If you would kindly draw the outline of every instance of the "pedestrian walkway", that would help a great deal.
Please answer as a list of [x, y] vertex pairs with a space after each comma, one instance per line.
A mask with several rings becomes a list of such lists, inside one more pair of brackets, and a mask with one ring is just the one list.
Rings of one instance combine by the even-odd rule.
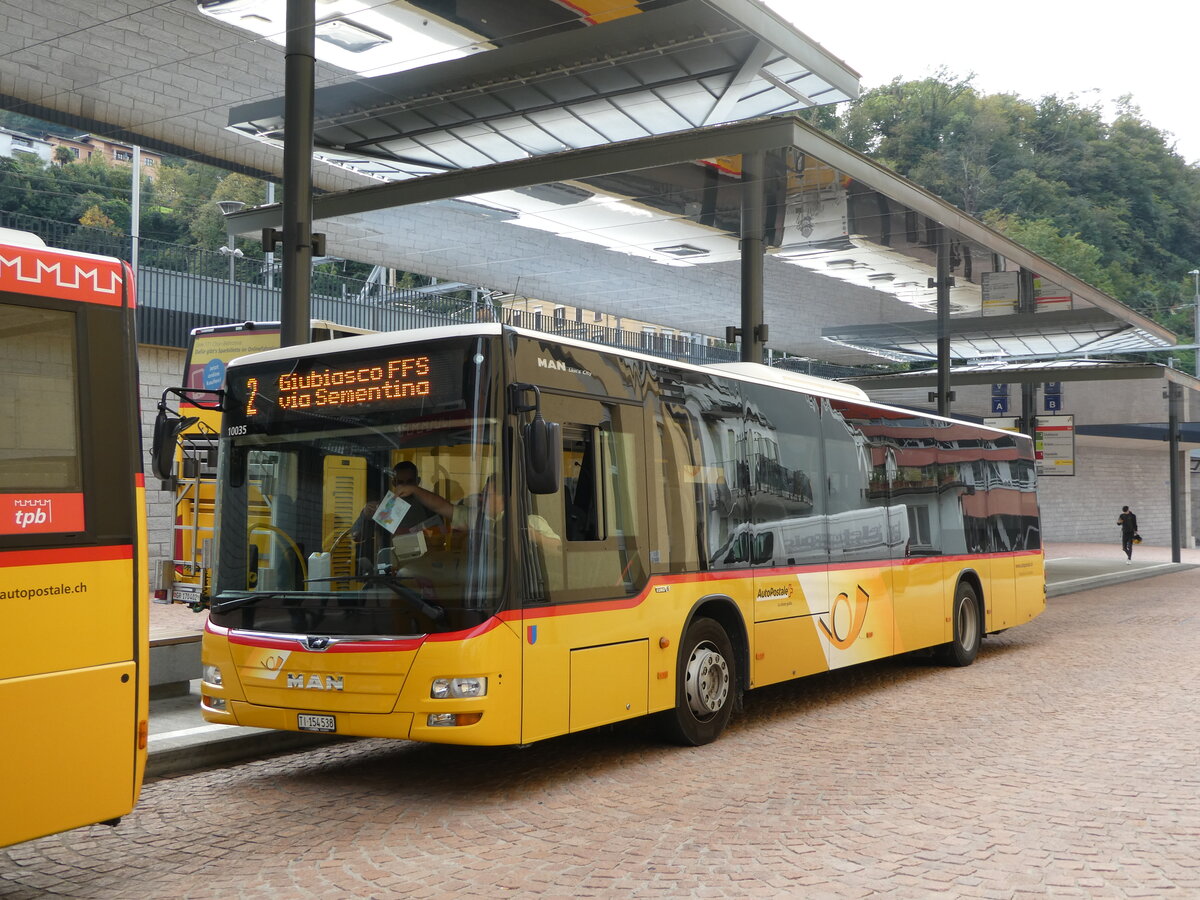
[[1046, 548], [1047, 597], [1054, 597], [1119, 583], [1152, 577], [1200, 565], [1200, 549], [1181, 549], [1179, 564], [1173, 562], [1170, 547], [1136, 545], [1131, 562], [1126, 559], [1118, 541], [1112, 544], [1048, 543]]
[[[185, 606], [151, 603], [152, 680], [157, 652], [172, 670], [193, 665], [195, 678], [172, 681], [165, 690], [158, 686], [150, 710], [148, 777], [164, 776], [188, 770], [269, 755], [276, 752], [338, 740], [334, 737], [212, 724], [202, 720], [199, 711], [199, 667], [198, 644], [208, 613], [194, 613]], [[1111, 545], [1063, 543], [1046, 544], [1047, 598], [1163, 575], [1200, 565], [1200, 549], [1182, 550], [1180, 563], [1172, 563], [1170, 548], [1139, 545], [1128, 563], [1117, 542]]]

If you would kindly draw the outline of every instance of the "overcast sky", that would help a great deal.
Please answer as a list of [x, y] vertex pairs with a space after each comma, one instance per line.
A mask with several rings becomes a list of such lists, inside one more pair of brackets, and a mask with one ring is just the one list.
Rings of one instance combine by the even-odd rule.
[[1136, 3], [1086, 2], [1079, 0], [1008, 0], [1004, 3], [940, 4], [903, 3], [896, 0], [861, 0], [844, 6], [816, 4], [802, 0], [766, 0], [769, 5], [861, 75], [863, 89], [885, 84], [898, 75], [904, 80], [924, 78], [943, 65], [961, 77], [974, 71], [976, 88], [985, 93], [1014, 93], [1032, 101], [1048, 94], [1075, 95], [1081, 106], [1101, 102], [1105, 120], [1112, 121], [1113, 101], [1127, 92], [1150, 124], [1173, 135], [1177, 152], [1186, 160], [1200, 165], [1200, 3], [1195, 0], [1142, 0]]

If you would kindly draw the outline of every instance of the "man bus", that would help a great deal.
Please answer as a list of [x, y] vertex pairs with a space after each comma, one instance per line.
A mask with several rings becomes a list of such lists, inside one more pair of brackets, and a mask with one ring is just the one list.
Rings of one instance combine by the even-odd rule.
[[50, 249], [34, 235], [0, 229], [0, 430], [0, 630], [7, 644], [0, 658], [0, 778], [4, 786], [0, 847], [99, 821], [111, 824], [134, 807], [143, 780], [148, 732], [148, 622], [144, 501], [134, 325], [134, 283], [129, 265], [115, 259]]
[[[743, 690], [911, 651], [929, 651], [951, 666], [971, 664], [985, 635], [1026, 622], [1044, 610], [1045, 592], [1033, 449], [1025, 436], [874, 404], [859, 389], [745, 363], [699, 367], [506, 326], [479, 324], [373, 335], [263, 352], [230, 364], [222, 396], [216, 565], [203, 647], [202, 712], [207, 721], [282, 729], [477, 745], [518, 745], [643, 715], [655, 715], [673, 740], [700, 745], [718, 737]], [[445, 514], [416, 535], [396, 530], [390, 545], [362, 552], [353, 524], [368, 501], [390, 511], [379, 524], [397, 521], [409, 494]], [[395, 466], [407, 459], [421, 475], [421, 492], [391, 484]]]

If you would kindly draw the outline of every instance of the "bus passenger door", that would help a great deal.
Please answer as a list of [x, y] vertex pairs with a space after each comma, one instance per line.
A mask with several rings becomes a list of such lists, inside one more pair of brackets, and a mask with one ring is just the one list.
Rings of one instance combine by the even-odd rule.
[[519, 486], [516, 497], [523, 508], [517, 522], [518, 566], [523, 608], [523, 740], [529, 741], [643, 715], [647, 712], [652, 618], [637, 598], [645, 586], [649, 563], [643, 550], [643, 536], [648, 534], [644, 461], [643, 411], [640, 404], [588, 400], [558, 396], [542, 390], [542, 412], [546, 419], [560, 423], [562, 431], [562, 485], [558, 493], [534, 495]]
[[890, 656], [894, 651], [895, 632], [894, 605], [899, 600], [894, 591], [892, 557], [894, 538], [887, 494], [876, 482], [872, 439], [834, 403], [822, 401], [822, 431], [824, 442], [826, 505], [829, 536], [830, 610], [824, 624], [830, 643], [830, 669]]
[[904, 528], [904, 545], [894, 547], [895, 652], [900, 653], [936, 645], [945, 641], [948, 607], [944, 586], [943, 563], [937, 558], [943, 555], [936, 432], [930, 419], [915, 415], [890, 419], [890, 429], [896, 437], [889, 449], [890, 514], [894, 528]]
[[820, 414], [815, 398], [748, 383], [742, 386], [745, 395], [744, 440], [748, 526], [746, 540], [733, 547], [753, 572], [753, 641], [751, 667], [752, 685], [759, 686], [824, 671], [828, 666], [829, 641], [823, 623], [829, 612], [828, 533], [822, 472]]

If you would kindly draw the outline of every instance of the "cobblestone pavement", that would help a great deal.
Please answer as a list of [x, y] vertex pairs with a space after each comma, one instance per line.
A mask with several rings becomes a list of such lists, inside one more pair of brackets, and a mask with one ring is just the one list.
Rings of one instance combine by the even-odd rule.
[[148, 783], [138, 809], [115, 829], [97, 826], [0, 851], [0, 897], [165, 898], [457, 897], [461, 896], [640, 897], [1200, 897], [1200, 712], [1200, 585], [1192, 571], [1052, 599], [1042, 618], [987, 641], [976, 665], [958, 671], [900, 659], [753, 692], [728, 731], [716, 744], [691, 750], [662, 746], [640, 725], [606, 729], [520, 749], [474, 750], [378, 741], [347, 742], [224, 769], [197, 772]]

